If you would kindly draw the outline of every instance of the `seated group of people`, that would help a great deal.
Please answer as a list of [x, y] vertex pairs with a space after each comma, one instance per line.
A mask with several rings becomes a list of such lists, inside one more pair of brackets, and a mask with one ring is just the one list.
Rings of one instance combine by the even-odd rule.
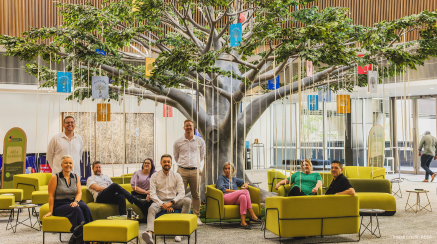
[[[290, 184], [294, 184], [288, 193], [288, 196], [299, 196], [316, 195], [318, 190], [322, 185], [322, 178], [320, 174], [316, 172], [312, 172], [313, 168], [310, 159], [306, 159], [301, 162], [301, 166], [302, 172], [296, 172], [286, 179], [283, 180], [276, 184], [275, 189], [278, 190], [281, 185]], [[342, 173], [343, 168], [343, 164], [339, 161], [333, 161], [331, 164], [331, 173], [333, 177], [333, 180], [330, 185], [325, 194], [325, 195], [342, 194], [351, 195], [355, 195], [355, 191], [349, 181]]]

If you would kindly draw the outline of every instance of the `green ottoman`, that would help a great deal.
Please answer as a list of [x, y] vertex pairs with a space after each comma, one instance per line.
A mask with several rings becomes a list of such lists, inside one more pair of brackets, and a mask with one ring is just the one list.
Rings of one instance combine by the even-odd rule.
[[16, 203], [17, 202], [19, 202], [23, 201], [23, 190], [21, 189], [0, 189], [0, 195], [5, 194], [14, 194], [15, 198]]
[[83, 226], [83, 239], [85, 243], [98, 242], [108, 242], [127, 243], [132, 240], [136, 238], [136, 243], [138, 243], [139, 225], [138, 221], [128, 220], [96, 220]]
[[188, 236], [188, 242], [189, 244], [191, 234], [195, 231], [195, 243], [197, 243], [197, 216], [193, 214], [183, 214], [173, 213], [171, 214], [165, 214], [161, 216], [155, 220], [154, 224], [155, 244], [156, 244], [156, 236], [164, 236], [164, 244], [165, 242], [165, 236]]
[[42, 205], [48, 203], [49, 193], [48, 195], [48, 190], [43, 190], [41, 191], [33, 191], [31, 195], [32, 204]]

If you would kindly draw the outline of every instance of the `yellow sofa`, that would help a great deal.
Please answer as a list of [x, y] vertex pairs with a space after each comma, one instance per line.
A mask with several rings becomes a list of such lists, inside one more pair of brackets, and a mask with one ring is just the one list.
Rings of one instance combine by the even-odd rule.
[[386, 211], [383, 213], [377, 215], [391, 216], [396, 213], [396, 201], [395, 197], [391, 193], [391, 184], [389, 180], [385, 179], [349, 179], [349, 180], [355, 191], [357, 196], [359, 196], [360, 200], [360, 209], [381, 209]]
[[116, 183], [120, 185], [125, 184], [130, 184], [131, 178], [132, 178], [132, 174], [125, 174], [125, 175], [114, 177], [110, 177], [110, 178], [114, 184], [115, 183]]
[[349, 179], [385, 179], [385, 168], [381, 167], [374, 167], [348, 166], [344, 166], [343, 169], [343, 174]]
[[[205, 191], [206, 209], [205, 224], [207, 219], [219, 219], [221, 225], [222, 220], [236, 219], [240, 219], [240, 210], [239, 205], [225, 205], [222, 191], [216, 188], [216, 185], [207, 185]], [[248, 190], [251, 198], [251, 202], [254, 213], [258, 216], [260, 216], [261, 206], [261, 201], [260, 190], [257, 188], [249, 186]]]
[[275, 185], [286, 178], [286, 177], [288, 178], [293, 172], [282, 170], [274, 169], [270, 169], [267, 171], [268, 187], [268, 191], [270, 192], [274, 192], [278, 193], [278, 190], [275, 189]]
[[277, 197], [266, 198], [265, 206], [266, 208], [266, 218], [264, 234], [264, 238], [266, 238], [265, 230], [268, 230], [281, 238], [303, 237], [310, 236], [322, 236], [344, 234], [359, 234], [359, 197], [355, 196], [335, 195], [325, 195], [321, 196], [318, 195], [314, 196]]
[[43, 191], [43, 190], [47, 191], [48, 189], [48, 184], [53, 174], [49, 173], [33, 173], [31, 174], [18, 174], [13, 176], [13, 184], [15, 189], [23, 189], [23, 199], [21, 200], [31, 200], [33, 191]]
[[[288, 197], [288, 194], [290, 190], [294, 185], [294, 184], [289, 185], [287, 184], [285, 185], [281, 185], [278, 189], [278, 196], [287, 197]], [[317, 195], [322, 195], [323, 189], [322, 191], [322, 187], [320, 187], [317, 192]]]

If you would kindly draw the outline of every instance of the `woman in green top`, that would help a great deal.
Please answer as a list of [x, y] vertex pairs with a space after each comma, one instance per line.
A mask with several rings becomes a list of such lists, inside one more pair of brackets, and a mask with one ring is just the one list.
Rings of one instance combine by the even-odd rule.
[[280, 181], [275, 187], [276, 190], [282, 185], [287, 184], [295, 184], [289, 191], [288, 196], [297, 196], [316, 195], [317, 191], [322, 185], [322, 179], [320, 173], [312, 173], [312, 162], [308, 159], [306, 159], [301, 162], [301, 166], [302, 172], [297, 172], [293, 174], [287, 179]]

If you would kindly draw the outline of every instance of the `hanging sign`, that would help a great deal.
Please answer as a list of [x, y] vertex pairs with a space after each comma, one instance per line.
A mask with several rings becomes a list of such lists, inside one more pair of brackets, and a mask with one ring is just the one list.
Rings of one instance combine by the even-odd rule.
[[368, 152], [368, 165], [366, 166], [373, 167], [384, 167], [384, 161], [385, 139], [385, 133], [384, 129], [381, 125], [377, 124], [377, 125], [373, 126], [369, 133], [368, 140], [369, 149]]
[[[368, 64], [364, 66], [358, 66], [358, 74], [367, 74], [369, 70], [372, 70], [372, 64]], [[360, 57], [361, 57], [365, 56], [362, 54], [357, 55]]]
[[230, 46], [233, 47], [241, 45], [242, 39], [242, 24], [240, 23], [236, 23], [238, 24], [232, 24], [230, 27]]
[[199, 137], [202, 138], [201, 134], [200, 134], [197, 129], [196, 127], [195, 132], [194, 134]]
[[71, 91], [71, 72], [59, 72], [58, 70], [57, 75], [57, 92], [64, 93], [70, 93]]
[[172, 117], [172, 107], [168, 105], [164, 104], [163, 105], [163, 117]]
[[309, 77], [313, 77], [313, 66], [312, 61], [308, 61], [307, 59], [306, 64], [306, 76]]
[[152, 76], [152, 72], [154, 68], [153, 65], [153, 64], [155, 60], [155, 59], [150, 57], [146, 57], [145, 60], [145, 73], [146, 77], [150, 77]]
[[350, 113], [350, 95], [337, 95], [337, 113]]
[[239, 18], [239, 19], [238, 23], [242, 23], [246, 21], [246, 13], [240, 13]]
[[7, 132], [4, 138], [3, 154], [2, 163], [3, 161], [2, 178], [2, 183], [1, 185], [3, 189], [13, 189], [13, 176], [19, 174], [25, 174], [26, 153], [27, 139], [25, 132], [20, 128], [14, 127]]
[[331, 92], [326, 86], [322, 86], [324, 87], [320, 87], [322, 88], [318, 90], [318, 101], [321, 102], [331, 102]]
[[308, 106], [308, 110], [311, 111], [317, 111], [318, 109], [318, 95], [308, 95], [307, 98]]
[[101, 49], [96, 49], [96, 52], [101, 55], [104, 56], [106, 56], [106, 51]]
[[278, 75], [276, 78], [276, 83], [275, 85], [274, 79], [268, 80], [268, 89], [270, 90], [274, 90], [279, 88], [280, 86], [280, 80]]
[[378, 90], [377, 87], [378, 71], [368, 71], [367, 76], [368, 74], [368, 92], [373, 93], [377, 93]]
[[97, 121], [101, 122], [110, 121], [111, 121], [111, 104], [109, 103], [98, 103], [97, 106]]
[[243, 109], [243, 103], [241, 100], [240, 105], [240, 113], [242, 113]]
[[107, 76], [93, 76], [92, 79], [92, 98], [95, 99], [109, 99], [109, 77]]

